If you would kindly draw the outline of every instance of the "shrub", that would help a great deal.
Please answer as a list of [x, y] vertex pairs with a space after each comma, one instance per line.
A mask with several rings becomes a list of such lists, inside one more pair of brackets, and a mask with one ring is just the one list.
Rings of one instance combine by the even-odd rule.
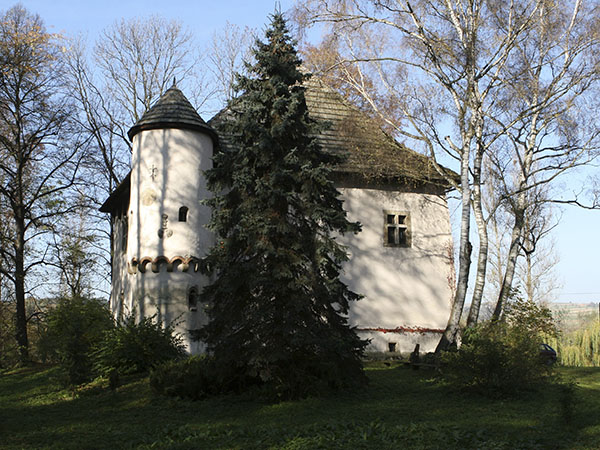
[[444, 367], [443, 375], [448, 382], [458, 388], [474, 390], [490, 395], [499, 396], [512, 394], [536, 388], [548, 380], [553, 368], [540, 354], [541, 343], [558, 334], [549, 309], [537, 303], [520, 299], [517, 290], [507, 305], [501, 321], [488, 321], [466, 330], [463, 336], [463, 342], [459, 350], [442, 356]]
[[540, 357], [540, 350], [541, 338], [531, 334], [525, 327], [512, 326], [504, 322], [489, 322], [466, 330], [462, 345], [458, 351], [443, 355], [444, 368], [443, 373], [446, 380], [458, 388], [474, 390], [489, 395], [506, 395], [534, 388], [542, 383], [551, 374], [551, 366], [547, 365]]
[[69, 383], [75, 385], [91, 380], [93, 373], [93, 364], [91, 356], [92, 349], [103, 336], [105, 332], [112, 329], [114, 325], [111, 315], [105, 303], [97, 299], [75, 298], [64, 298], [59, 300], [57, 306], [50, 311], [48, 315], [47, 327], [42, 340], [44, 354], [52, 361], [58, 362], [66, 375]]
[[222, 386], [217, 375], [213, 359], [205, 355], [200, 356], [194, 356], [181, 360], [172, 360], [157, 367], [150, 373], [150, 386], [157, 393], [164, 395], [195, 400], [202, 399], [214, 394], [218, 393], [222, 390]]
[[257, 377], [251, 377], [233, 366], [225, 368], [219, 364], [213, 356], [201, 355], [167, 362], [153, 370], [150, 375], [150, 386], [155, 392], [164, 395], [199, 400], [210, 396], [244, 392], [258, 397], [273, 396], [273, 391]]
[[506, 323], [513, 327], [521, 327], [531, 334], [540, 337], [548, 338], [557, 336], [558, 332], [556, 324], [553, 318], [551, 310], [542, 304], [527, 300], [524, 300], [518, 297], [519, 291], [515, 289], [512, 297], [506, 306], [503, 318]]
[[311, 354], [307, 351], [297, 351], [281, 358], [281, 362], [266, 377], [261, 373], [256, 374], [260, 380], [262, 392], [267, 396], [277, 400], [295, 399], [316, 396], [326, 395], [334, 391], [353, 389], [358, 389], [366, 384], [367, 380], [362, 369], [358, 370], [355, 364], [354, 355], [345, 355], [341, 352], [334, 358], [326, 354]]
[[[294, 361], [290, 359], [290, 370], [297, 375], [292, 379], [288, 377], [284, 379], [272, 377], [266, 380], [259, 375], [248, 375], [247, 371], [234, 364], [226, 367], [213, 357], [204, 355], [191, 357], [184, 360], [171, 361], [158, 367], [151, 372], [150, 379], [150, 385], [155, 392], [165, 395], [196, 400], [215, 395], [244, 393], [256, 397], [272, 401], [278, 401], [286, 399], [294, 399], [329, 393], [333, 390], [355, 388], [361, 380], [354, 384], [344, 383], [344, 377], [340, 373], [341, 369], [337, 364], [321, 362], [309, 365], [302, 361]], [[323, 381], [328, 379], [336, 382]]]
[[2, 369], [14, 366], [19, 362], [19, 357], [18, 346], [15, 337], [15, 322], [14, 318], [15, 314], [14, 308], [8, 302], [0, 301], [0, 369]]
[[114, 376], [114, 372], [121, 374], [145, 373], [167, 361], [181, 357], [185, 354], [181, 338], [175, 335], [171, 326], [165, 327], [153, 317], [145, 318], [137, 324], [133, 314], [124, 320], [124, 322], [105, 332], [98, 344], [94, 353], [94, 368], [98, 374], [106, 376]]

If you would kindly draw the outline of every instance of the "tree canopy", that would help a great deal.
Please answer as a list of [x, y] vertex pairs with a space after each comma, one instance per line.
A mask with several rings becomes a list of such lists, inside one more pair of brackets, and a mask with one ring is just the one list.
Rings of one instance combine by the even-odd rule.
[[213, 209], [211, 227], [219, 240], [208, 256], [209, 265], [217, 280], [204, 290], [203, 297], [208, 305], [209, 323], [201, 334], [220, 366], [233, 370], [242, 377], [270, 385], [284, 398], [305, 395], [308, 389], [345, 386], [363, 379], [360, 358], [366, 342], [359, 339], [347, 322], [348, 304], [360, 298], [339, 279], [342, 262], [347, 259], [345, 251], [333, 238], [332, 233], [359, 232], [360, 226], [347, 220], [339, 195], [330, 178], [332, 165], [340, 162], [339, 157], [324, 153], [312, 136], [319, 125], [309, 118], [302, 83], [309, 77], [300, 71], [300, 61], [282, 15], [276, 12], [266, 33], [266, 42], [257, 41], [253, 49], [254, 65], [246, 64], [248, 76], [237, 75], [236, 89], [241, 94], [230, 102], [220, 129], [229, 141], [214, 158], [214, 168], [207, 173], [209, 187], [217, 195], [209, 202]]
[[59, 218], [73, 209], [76, 202], [70, 196], [82, 158], [82, 143], [72, 122], [73, 107], [66, 97], [64, 70], [65, 55], [57, 37], [45, 31], [43, 20], [18, 5], [0, 14], [0, 203], [3, 208], [3, 219], [7, 224], [0, 248], [0, 274], [9, 280], [13, 288], [16, 307], [16, 338], [23, 362], [28, 359], [27, 315], [25, 308], [25, 298], [30, 288], [26, 282], [38, 266], [48, 263], [48, 244], [41, 238], [55, 229]]
[[[308, 55], [326, 55], [328, 62], [326, 81], [362, 97], [363, 103], [415, 148], [420, 149], [432, 158], [457, 169], [461, 181], [453, 186], [460, 192], [461, 218], [456, 289], [450, 318], [438, 349], [443, 350], [456, 341], [467, 292], [473, 247], [478, 245], [476, 275], [467, 325], [476, 324], [485, 286], [488, 254], [488, 230], [490, 217], [500, 211], [510, 217], [507, 228], [511, 230], [506, 256], [501, 263], [501, 286], [496, 299], [495, 317], [500, 316], [512, 287], [518, 258], [527, 246], [527, 223], [531, 224], [541, 206], [550, 203], [578, 203], [552, 188], [564, 174], [595, 159], [600, 147], [600, 131], [593, 110], [596, 100], [598, 67], [595, 62], [600, 43], [597, 2], [576, 0], [559, 3], [545, 0], [504, 2], [483, 0], [473, 1], [417, 0], [408, 1], [354, 0], [339, 2], [324, 0], [305, 0], [297, 4], [296, 16], [301, 24], [323, 23], [327, 32], [319, 48], [309, 48]], [[493, 193], [495, 197], [486, 211], [482, 198]], [[471, 236], [471, 215], [477, 227], [477, 241]]]

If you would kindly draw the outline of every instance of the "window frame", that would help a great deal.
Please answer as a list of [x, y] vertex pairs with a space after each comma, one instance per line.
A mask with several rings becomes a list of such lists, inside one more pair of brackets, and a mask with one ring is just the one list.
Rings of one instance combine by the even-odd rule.
[[[412, 245], [412, 234], [411, 217], [409, 211], [395, 210], [383, 210], [383, 247], [400, 248], [410, 248]], [[399, 236], [397, 232], [394, 233], [394, 242], [390, 243], [389, 240], [389, 229], [392, 228], [398, 230], [403, 229], [405, 234], [404, 242], [400, 242]], [[394, 216], [393, 223], [388, 222], [388, 216]], [[397, 218], [404, 217], [402, 222]]]

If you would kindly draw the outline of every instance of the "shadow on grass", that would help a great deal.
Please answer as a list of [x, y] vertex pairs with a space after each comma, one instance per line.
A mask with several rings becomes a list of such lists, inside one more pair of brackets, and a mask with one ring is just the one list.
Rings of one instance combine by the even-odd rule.
[[600, 430], [595, 422], [600, 413], [600, 369], [572, 371], [563, 368], [564, 376], [574, 377], [580, 384], [576, 393], [573, 426], [568, 426], [562, 422], [557, 387], [551, 387], [544, 391], [506, 400], [491, 400], [484, 397], [453, 392], [432, 380], [432, 373], [400, 367], [367, 371], [371, 383], [359, 392], [273, 404], [232, 396], [193, 402], [154, 396], [144, 380], [133, 381], [114, 392], [106, 390], [76, 396], [51, 384], [52, 370], [29, 371], [0, 376], [0, 425], [3, 437], [0, 448], [53, 448], [70, 449], [117, 448], [223, 448], [331, 449], [340, 448], [447, 448], [593, 448], [600, 438]]

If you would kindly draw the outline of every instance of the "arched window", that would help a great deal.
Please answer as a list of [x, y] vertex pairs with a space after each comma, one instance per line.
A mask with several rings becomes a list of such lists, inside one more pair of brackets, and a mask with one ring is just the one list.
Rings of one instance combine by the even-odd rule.
[[181, 206], [179, 210], [179, 222], [185, 222], [187, 221], [188, 207], [184, 206]]
[[196, 311], [199, 298], [198, 289], [195, 285], [189, 289], [188, 294], [188, 309], [191, 311]]

